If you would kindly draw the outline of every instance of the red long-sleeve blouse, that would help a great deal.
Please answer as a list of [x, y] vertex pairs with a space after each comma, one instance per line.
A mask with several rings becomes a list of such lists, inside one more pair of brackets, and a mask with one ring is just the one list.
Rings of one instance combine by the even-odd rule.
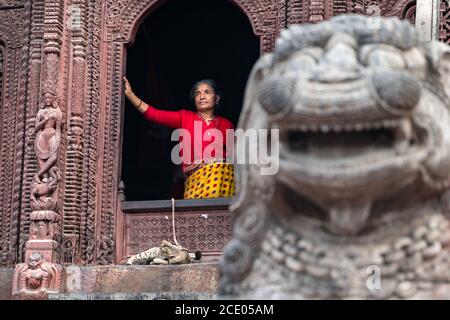
[[[148, 105], [147, 109], [143, 114], [146, 119], [164, 126], [176, 129], [185, 129], [190, 134], [190, 139], [186, 139], [181, 136], [180, 141], [181, 146], [180, 157], [186, 150], [190, 150], [190, 156], [186, 156], [187, 161], [182, 161], [182, 166], [183, 172], [187, 173], [198, 167], [200, 163], [211, 163], [217, 160], [222, 161], [226, 155], [227, 135], [227, 129], [234, 129], [233, 124], [225, 118], [218, 116], [208, 123], [196, 113], [188, 110], [170, 111], [160, 110]], [[217, 129], [220, 133], [222, 138], [218, 138], [212, 129]], [[201, 143], [201, 147], [195, 148], [195, 139]], [[222, 154], [214, 152], [221, 149]], [[201, 138], [196, 136], [201, 134]]]

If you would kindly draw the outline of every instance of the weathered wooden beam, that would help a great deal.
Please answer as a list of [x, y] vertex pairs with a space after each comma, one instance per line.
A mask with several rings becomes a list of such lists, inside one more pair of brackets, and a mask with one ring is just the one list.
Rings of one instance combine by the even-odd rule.
[[[214, 199], [205, 199], [175, 200], [175, 207], [176, 211], [203, 210], [228, 209], [231, 202], [231, 198], [216, 198]], [[154, 201], [128, 201], [122, 202], [122, 211], [128, 214], [132, 213], [136, 213], [162, 211], [171, 211], [172, 207], [172, 203], [171, 200], [158, 200]]]

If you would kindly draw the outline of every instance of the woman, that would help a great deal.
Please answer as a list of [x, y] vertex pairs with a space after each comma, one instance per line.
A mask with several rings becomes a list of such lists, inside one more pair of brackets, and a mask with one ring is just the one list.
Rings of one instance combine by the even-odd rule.
[[[195, 101], [196, 112], [186, 110], [174, 111], [168, 111], [160, 110], [144, 102], [134, 94], [128, 80], [124, 76], [125, 88], [125, 93], [130, 102], [140, 111], [147, 120], [175, 129], [181, 128], [187, 130], [192, 138], [182, 142], [182, 152], [189, 151], [190, 156], [183, 157], [182, 168], [186, 178], [184, 195], [184, 199], [229, 197], [234, 195], [234, 179], [233, 166], [223, 162], [226, 155], [226, 129], [233, 129], [232, 123], [228, 120], [214, 114], [220, 99], [214, 80], [201, 80], [194, 85], [191, 91], [191, 99]], [[201, 136], [201, 145], [198, 149], [194, 147], [196, 129]], [[211, 138], [212, 132], [220, 132], [222, 139]]]

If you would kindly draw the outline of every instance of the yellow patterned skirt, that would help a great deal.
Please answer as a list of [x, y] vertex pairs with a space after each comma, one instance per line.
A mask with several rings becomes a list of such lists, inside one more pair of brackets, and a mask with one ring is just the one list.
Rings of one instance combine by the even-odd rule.
[[209, 198], [230, 197], [234, 195], [235, 191], [234, 174], [233, 165], [224, 163], [216, 163], [212, 164], [207, 164], [193, 172], [192, 174], [188, 176], [185, 182], [185, 186], [184, 199], [202, 199]]

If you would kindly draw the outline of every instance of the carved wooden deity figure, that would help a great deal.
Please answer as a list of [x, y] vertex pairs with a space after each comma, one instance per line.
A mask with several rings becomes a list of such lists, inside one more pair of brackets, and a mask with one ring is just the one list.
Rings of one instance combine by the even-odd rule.
[[52, 168], [56, 163], [57, 157], [57, 151], [60, 143], [61, 133], [60, 129], [62, 118], [62, 114], [59, 108], [55, 102], [55, 98], [54, 94], [48, 92], [44, 94], [44, 102], [37, 114], [35, 132], [36, 133], [35, 148], [39, 161], [39, 171], [35, 176], [37, 183], [46, 182], [56, 183], [57, 178], [55, 175], [56, 167], [54, 171]]
[[17, 265], [13, 285], [13, 295], [20, 298], [20, 296], [24, 294], [28, 296], [28, 298], [45, 298], [46, 294], [60, 287], [60, 268], [56, 265], [48, 263], [45, 261], [40, 253], [33, 253], [29, 258], [28, 263], [25, 263]]
[[54, 94], [47, 91], [44, 95], [44, 99], [37, 114], [35, 131], [36, 135], [35, 144], [35, 149], [38, 160], [39, 168], [38, 172], [34, 176], [34, 183], [30, 195], [32, 211], [30, 218], [31, 222], [30, 227], [30, 240], [35, 240], [56, 239], [58, 235], [58, 223], [59, 219], [58, 210], [58, 204], [53, 195], [57, 187], [57, 183], [60, 179], [59, 173], [56, 164], [61, 136], [62, 113], [56, 103]]
[[25, 267], [22, 274], [20, 275], [19, 282], [20, 286], [28, 289], [35, 290], [42, 288], [43, 289], [47, 289], [49, 285], [49, 282], [51, 278], [51, 274], [42, 268], [43, 261], [41, 254], [36, 253], [31, 255], [28, 262], [28, 266]]
[[31, 201], [38, 202], [38, 197], [42, 197], [41, 201], [48, 202], [49, 198], [56, 188], [56, 185], [59, 179], [59, 174], [55, 165], [57, 160], [58, 150], [60, 144], [61, 134], [62, 113], [56, 103], [54, 94], [47, 91], [44, 95], [44, 101], [39, 110], [36, 119], [36, 124], [35, 131], [36, 135], [35, 144], [35, 149], [39, 165], [39, 170], [35, 175], [35, 185], [31, 193]]

